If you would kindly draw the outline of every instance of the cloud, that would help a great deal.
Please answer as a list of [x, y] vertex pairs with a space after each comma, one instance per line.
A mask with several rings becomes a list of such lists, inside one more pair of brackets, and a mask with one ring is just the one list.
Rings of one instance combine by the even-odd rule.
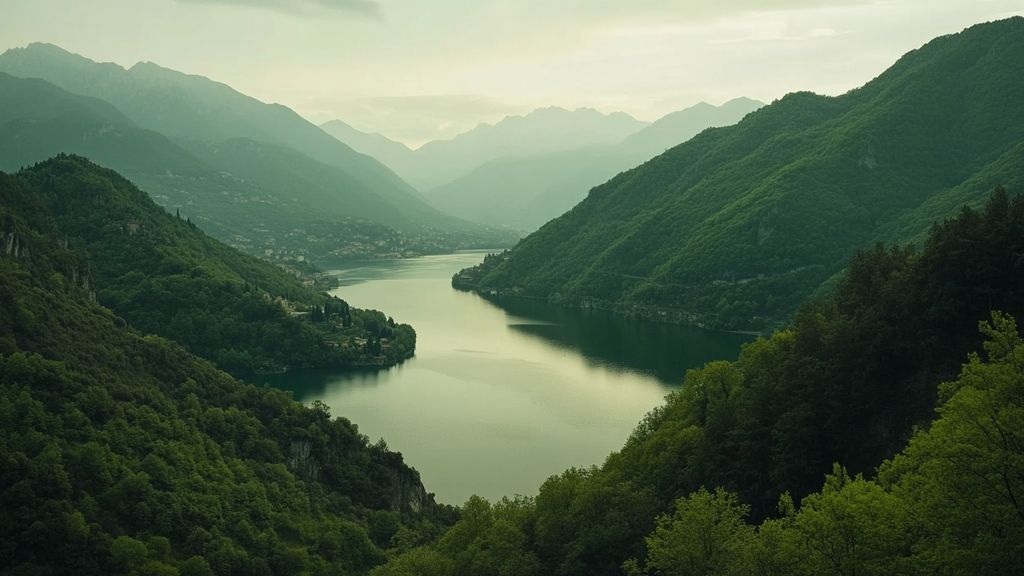
[[374, 0], [176, 0], [181, 3], [215, 5], [224, 5], [257, 8], [298, 15], [347, 14], [378, 19], [381, 15], [380, 4]]

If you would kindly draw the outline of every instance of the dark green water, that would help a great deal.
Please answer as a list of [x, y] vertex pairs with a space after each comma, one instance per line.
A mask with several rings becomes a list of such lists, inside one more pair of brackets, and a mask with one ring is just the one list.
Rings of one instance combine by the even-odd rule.
[[304, 372], [266, 378], [268, 383], [292, 390], [303, 403], [319, 399], [331, 406], [333, 415], [349, 417], [371, 439], [382, 437], [421, 473], [425, 485], [442, 502], [460, 504], [474, 493], [492, 499], [519, 493], [532, 495], [546, 478], [569, 467], [599, 464], [611, 451], [619, 449], [640, 419], [680, 382], [686, 370], [714, 359], [734, 359], [745, 336], [630, 320], [597, 311], [559, 309], [540, 302], [521, 301], [504, 303], [502, 309], [475, 295], [452, 290], [449, 281], [454, 272], [481, 261], [484, 253], [464, 253], [407, 260], [378, 262], [335, 271], [343, 285], [335, 292], [354, 306], [379, 309], [416, 328], [418, 336], [417, 356], [400, 366], [386, 370], [339, 373]]

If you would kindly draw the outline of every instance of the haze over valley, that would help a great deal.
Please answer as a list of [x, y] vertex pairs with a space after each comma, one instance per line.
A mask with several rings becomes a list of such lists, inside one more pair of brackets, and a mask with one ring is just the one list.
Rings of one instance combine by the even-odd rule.
[[1015, 0], [842, 0], [702, 1], [378, 0], [8, 0], [0, 22], [0, 574], [64, 574], [474, 576], [1018, 574], [1024, 564], [1024, 339], [1024, 8]]

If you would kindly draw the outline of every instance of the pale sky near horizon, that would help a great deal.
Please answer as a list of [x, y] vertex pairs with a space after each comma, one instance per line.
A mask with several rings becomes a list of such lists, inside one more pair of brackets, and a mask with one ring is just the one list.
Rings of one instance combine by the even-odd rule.
[[768, 102], [796, 89], [836, 95], [870, 81], [904, 53], [939, 35], [957, 32], [972, 24], [1024, 13], [1024, 0], [207, 0], [0, 0], [0, 51], [36, 41], [49, 42], [97, 61], [112, 61], [127, 67], [139, 61], [152, 61], [170, 68], [209, 77], [265, 101], [286, 104], [317, 124], [337, 117], [364, 131], [376, 131], [411, 145], [453, 136], [476, 125], [544, 106], [593, 107], [605, 112], [621, 110], [647, 121], [704, 100], [716, 104], [741, 95]]

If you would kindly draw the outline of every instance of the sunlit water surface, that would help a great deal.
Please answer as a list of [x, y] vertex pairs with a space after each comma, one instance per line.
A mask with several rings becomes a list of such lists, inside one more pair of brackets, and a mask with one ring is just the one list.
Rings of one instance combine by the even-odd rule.
[[334, 271], [342, 284], [334, 293], [356, 307], [379, 309], [416, 329], [418, 338], [416, 356], [397, 367], [381, 371], [301, 372], [264, 378], [267, 383], [292, 390], [303, 403], [321, 400], [331, 407], [333, 415], [347, 417], [372, 439], [382, 438], [420, 472], [425, 485], [442, 503], [461, 504], [473, 493], [492, 499], [515, 494], [534, 494], [544, 479], [569, 467], [600, 464], [611, 451], [619, 449], [640, 419], [680, 383], [686, 370], [713, 359], [734, 359], [745, 336], [632, 320], [596, 311], [562, 309], [539, 302], [507, 302], [502, 309], [475, 295], [452, 290], [449, 279], [456, 271], [482, 261], [483, 252], [469, 252], [405, 260], [381, 261]]

